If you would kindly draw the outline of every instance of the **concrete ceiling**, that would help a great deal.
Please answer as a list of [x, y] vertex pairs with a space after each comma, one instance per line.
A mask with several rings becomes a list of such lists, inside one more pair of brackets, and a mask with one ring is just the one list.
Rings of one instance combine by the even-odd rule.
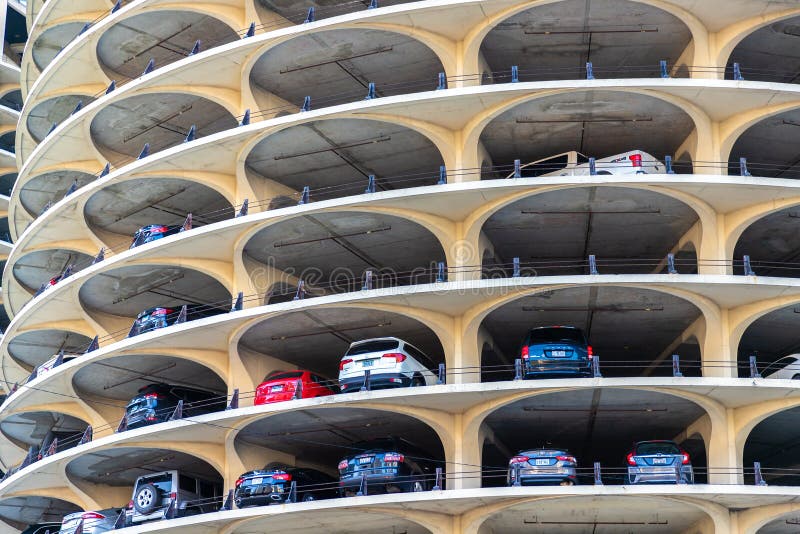
[[496, 438], [513, 454], [519, 451], [545, 446], [565, 449], [575, 454], [580, 468], [591, 468], [594, 461], [599, 461], [608, 471], [608, 483], [622, 483], [621, 479], [615, 480], [613, 474], [625, 465], [625, 456], [634, 442], [657, 439], [671, 439], [705, 413], [698, 405], [674, 396], [641, 390], [587, 389], [540, 395], [518, 401], [497, 410], [487, 417], [484, 424], [493, 431]]
[[145, 143], [149, 143], [151, 153], [182, 143], [192, 125], [196, 125], [198, 137], [205, 136], [235, 127], [238, 123], [234, 117], [224, 108], [218, 104], [204, 98], [174, 93], [141, 95], [122, 100], [106, 107], [96, 115], [91, 124], [91, 136], [98, 147], [112, 163], [125, 160], [124, 156], [137, 157]]
[[218, 192], [206, 186], [187, 180], [149, 177], [142, 179], [122, 182], [103, 189], [92, 195], [85, 205], [84, 212], [87, 221], [92, 228], [120, 235], [120, 238], [131, 237], [139, 228], [151, 224], [182, 225], [188, 213], [193, 213], [193, 224], [198, 226], [226, 218], [232, 218], [234, 213], [230, 203]]
[[89, 394], [93, 398], [103, 398], [127, 402], [135, 396], [140, 388], [152, 383], [164, 383], [192, 387], [223, 394], [228, 391], [222, 379], [209, 369], [188, 359], [153, 354], [147, 355], [123, 356], [93, 363], [79, 370], [73, 379], [73, 386], [83, 395]]
[[[296, 514], [289, 513], [281, 518], [279, 529], [281, 533], [304, 533], [321, 531], [330, 534], [429, 534], [431, 531], [411, 521], [390, 514], [374, 512], [366, 512], [364, 508], [329, 508], [319, 512], [310, 514], [301, 512]], [[274, 531], [276, 523], [275, 518], [266, 514], [255, 519], [244, 520], [233, 526], [230, 530], [231, 534], [252, 534]], [[320, 518], [324, 513], [324, 519]]]
[[349, 308], [324, 308], [300, 312], [274, 317], [251, 327], [241, 338], [240, 345], [250, 350], [289, 362], [298, 368], [311, 370], [334, 380], [338, 375], [338, 364], [352, 341], [389, 336], [401, 338], [419, 348], [436, 362], [442, 361], [443, 355], [441, 344], [435, 334], [422, 323], [401, 315], [374, 310]]
[[[800, 277], [800, 235], [796, 232], [800, 221], [800, 208], [791, 208], [776, 212], [753, 223], [741, 236], [735, 248], [733, 260], [741, 262], [744, 255], [749, 255], [754, 263], [754, 269], [759, 275], [789, 277]], [[770, 262], [770, 265], [759, 265], [759, 262]], [[742, 267], [736, 267], [737, 274], [741, 272]]]
[[107, 273], [100, 274], [87, 281], [81, 288], [79, 295], [81, 304], [88, 309], [119, 316], [134, 317], [147, 308], [159, 306], [176, 307], [189, 303], [202, 304], [220, 303], [231, 298], [227, 290], [217, 281], [205, 274], [189, 269], [173, 266], [142, 265], [120, 268]]
[[59, 124], [72, 114], [80, 101], [84, 107], [92, 102], [95, 98], [85, 95], [62, 95], [44, 101], [36, 105], [29, 113], [27, 119], [27, 126], [29, 131], [35, 140], [39, 142], [46, 136], [51, 129], [54, 123]]
[[54, 432], [76, 434], [84, 432], [88, 423], [74, 417], [54, 412], [27, 412], [9, 416], [0, 423], [0, 431], [11, 440], [26, 447], [32, 445], [40, 447], [50, 431]]
[[[488, 315], [483, 324], [493, 338], [497, 350], [507, 363], [513, 363], [523, 339], [529, 329], [542, 326], [562, 325], [582, 328], [600, 359], [603, 376], [639, 376], [701, 313], [693, 304], [676, 297], [650, 290], [618, 287], [581, 287], [550, 291], [517, 299], [499, 308]], [[683, 345], [674, 350], [686, 361], [696, 360], [700, 357], [696, 346]], [[655, 370], [656, 375], [671, 374], [671, 353], [666, 364]], [[697, 374], [697, 370], [686, 368], [683, 372], [688, 375]]]
[[31, 496], [14, 497], [0, 501], [0, 519], [16, 526], [21, 530], [32, 524], [51, 522], [59, 523], [64, 515], [80, 511], [80, 507], [66, 501], [45, 497]]
[[[335, 281], [341, 285], [340, 291], [346, 289], [347, 280], [361, 280], [364, 272], [368, 268], [385, 273], [385, 285], [407, 285], [412, 282], [407, 276], [411, 270], [431, 267], [432, 262], [444, 261], [444, 253], [438, 241], [428, 230], [417, 224], [397, 217], [380, 214], [354, 212], [324, 213], [299, 217], [265, 228], [252, 237], [243, 250], [252, 259], [308, 280], [310, 290], [316, 287], [326, 287]], [[419, 282], [429, 282], [431, 278], [420, 275]], [[376, 288], [380, 286], [376, 278]]]
[[20, 200], [25, 210], [34, 217], [38, 217], [42, 212], [44, 206], [51, 202], [55, 202], [63, 198], [65, 193], [73, 183], [77, 182], [79, 188], [95, 180], [96, 176], [83, 172], [64, 170], [62, 171], [50, 172], [36, 177], [25, 183], [20, 192]]
[[[586, 62], [593, 61], [596, 77], [612, 78], [656, 76], [659, 72], [659, 60], [667, 60], [672, 65], [680, 56], [691, 40], [691, 34], [685, 24], [671, 14], [641, 3], [622, 0], [568, 0], [529, 9], [507, 19], [494, 28], [484, 39], [481, 50], [492, 71], [509, 71], [513, 64], [519, 67], [522, 80], [535, 79], [558, 79], [583, 77]], [[644, 67], [650, 68], [627, 70], [626, 67]]]
[[800, 158], [797, 153], [796, 146], [796, 141], [800, 132], [800, 110], [794, 110], [764, 119], [752, 126], [741, 135], [732, 149], [730, 161], [732, 174], [739, 174], [739, 160], [743, 157], [747, 158], [750, 172], [754, 175], [771, 177], [795, 179], [800, 178]]
[[673, 155], [694, 128], [692, 121], [684, 111], [659, 99], [645, 95], [608, 91], [585, 91], [551, 96], [521, 104], [503, 113], [486, 126], [480, 137], [495, 165], [509, 165], [516, 159], [521, 159], [523, 164], [568, 151], [575, 150], [598, 159], [639, 148], [663, 161], [664, 155]]
[[9, 196], [19, 174], [16, 173], [3, 174], [5, 175], [0, 176], [0, 194], [7, 196]]
[[299, 191], [305, 186], [312, 187], [312, 198], [322, 199], [364, 192], [369, 175], [376, 175], [377, 190], [435, 184], [438, 179], [438, 171], [443, 160], [437, 148], [428, 138], [408, 128], [376, 121], [351, 119], [335, 119], [307, 123], [282, 130], [266, 138], [256, 145], [247, 157], [246, 164], [249, 170]]
[[362, 94], [366, 96], [369, 82], [375, 82], [378, 96], [384, 96], [436, 89], [438, 73], [445, 70], [434, 53], [420, 41], [395, 33], [371, 29], [347, 29], [322, 32], [294, 38], [266, 52], [255, 64], [250, 75], [250, 83], [263, 90], [270, 92], [291, 103], [301, 105], [305, 96], [312, 96], [312, 107], [315, 101], [337, 102], [336, 97], [352, 101], [354, 96]]
[[792, 513], [781, 517], [778, 519], [769, 523], [757, 531], [757, 534], [796, 534], [798, 530], [798, 525], [800, 525], [800, 514]]
[[[359, 452], [350, 447], [360, 441], [393, 436], [401, 437], [420, 448], [432, 459], [444, 460], [443, 449], [435, 432], [425, 424], [409, 416], [375, 410], [351, 408], [323, 408], [294, 411], [255, 422], [244, 428], [236, 437], [237, 450], [241, 442], [294, 455], [299, 462], [310, 462], [322, 466], [330, 466], [330, 471], [335, 473], [337, 464], [343, 458]], [[265, 449], [265, 464], [267, 458]]]
[[14, 359], [30, 367], [35, 367], [51, 358], [63, 349], [67, 353], [83, 353], [92, 340], [87, 337], [76, 333], [57, 330], [36, 330], [36, 331], [20, 334], [9, 341], [9, 352]]
[[[221, 477], [214, 468], [205, 462], [185, 453], [164, 449], [156, 449], [125, 447], [114, 447], [116, 448], [82, 455], [69, 463], [66, 468], [67, 476], [72, 480], [81, 483], [92, 483], [113, 486], [130, 486], [132, 493], [134, 482], [138, 476], [175, 469], [187, 474], [221, 481]], [[118, 503], [117, 506], [123, 506], [127, 503]]]
[[98, 42], [97, 53], [101, 64], [112, 79], [116, 77], [133, 78], [140, 76], [151, 58], [155, 60], [156, 66], [160, 67], [186, 57], [192, 49], [196, 41], [200, 40], [202, 50], [238, 40], [240, 37], [237, 32], [240, 28], [232, 29], [226, 24], [210, 16], [190, 11], [158, 11], [138, 15], [127, 19], [114, 25], [105, 32]]
[[76, 21], [57, 25], [48, 29], [37, 38], [32, 45], [32, 54], [34, 62], [39, 70], [43, 70], [55, 57], [58, 53], [76, 37], [82, 29], [87, 21]]
[[771, 362], [788, 355], [800, 352], [800, 343], [797, 336], [797, 330], [800, 325], [800, 306], [789, 306], [769, 313], [756, 320], [747, 328], [742, 336], [739, 346], [738, 354], [741, 376], [749, 376], [749, 356], [756, 353], [759, 369], [763, 369]]
[[[778, 485], [800, 486], [800, 424], [800, 409], [796, 408], [779, 412], [755, 426], [746, 440], [744, 450], [744, 468], [752, 467], [754, 461], [761, 462], [767, 482]], [[768, 471], [775, 468], [797, 470], [793, 472], [783, 472], [784, 477]], [[792, 532], [798, 532], [796, 526]]]
[[674, 499], [646, 498], [627, 496], [622, 498], [590, 497], [573, 497], [529, 502], [502, 510], [486, 520], [482, 527], [487, 532], [509, 534], [545, 533], [550, 534], [667, 534], [690, 531], [692, 525], [707, 516], [697, 507]]
[[787, 83], [798, 83], [800, 79], [800, 17], [794, 17], [762, 28], [744, 39], [734, 50], [729, 60], [729, 64], [737, 63], [741, 65], [743, 75], [746, 79]]
[[678, 201], [660, 194], [637, 189], [610, 187], [594, 187], [569, 189], [532, 196], [516, 202], [500, 210], [485, 223], [483, 229], [494, 247], [496, 260], [509, 264], [515, 256], [523, 262], [549, 262], [554, 269], [538, 269], [540, 275], [585, 274], [584, 269], [571, 267], [580, 262], [585, 263], [589, 254], [595, 254], [599, 261], [615, 259], [651, 260], [640, 266], [627, 264], [602, 267], [604, 273], [653, 272], [659, 260], [664, 258], [699, 217], [691, 208]]
[[24, 256], [13, 265], [13, 275], [18, 282], [33, 291], [37, 291], [43, 283], [47, 283], [50, 279], [61, 274], [71, 264], [75, 265], [77, 270], [91, 263], [93, 257], [73, 251], [58, 249], [33, 252]]

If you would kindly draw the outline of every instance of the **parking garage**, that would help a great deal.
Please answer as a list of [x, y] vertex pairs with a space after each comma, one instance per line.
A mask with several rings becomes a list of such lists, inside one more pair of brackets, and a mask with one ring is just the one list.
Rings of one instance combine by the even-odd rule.
[[83, 510], [78, 506], [70, 502], [50, 497], [40, 496], [25, 496], [23, 497], [14, 497], [0, 501], [0, 519], [19, 530], [24, 530], [28, 525], [48, 522], [59, 523], [64, 515]]
[[[743, 464], [746, 469], [756, 462], [760, 462], [762, 469], [762, 474], [767, 484], [787, 486], [800, 486], [800, 424], [800, 408], [791, 408], [778, 412], [766, 418], [753, 428], [745, 441], [743, 453]], [[749, 475], [745, 477], [745, 483], [753, 483], [753, 477]]]
[[533, 328], [559, 325], [576, 327], [582, 330], [599, 361], [603, 376], [673, 376], [672, 354], [680, 356], [681, 372], [686, 376], [701, 376], [700, 346], [691, 328], [703, 322], [700, 310], [687, 301], [674, 296], [656, 291], [624, 287], [602, 287], [585, 286], [565, 289], [548, 290], [515, 299], [489, 313], [481, 325], [483, 343], [481, 364], [484, 369], [484, 380], [508, 380], [514, 377], [513, 360], [520, 358], [520, 348], [528, 331]]
[[481, 53], [493, 74], [488, 78], [501, 83], [509, 81], [509, 72], [512, 65], [519, 67], [521, 81], [531, 81], [584, 78], [586, 74], [586, 62], [593, 62], [596, 76], [606, 78], [660, 77], [659, 62], [665, 60], [671, 68], [680, 59], [691, 42], [691, 34], [686, 25], [673, 15], [647, 4], [622, 0], [606, 0], [587, 2], [583, 0], [567, 0], [526, 9], [500, 22], [485, 37], [481, 47]]
[[749, 172], [755, 176], [775, 178], [795, 179], [800, 178], [800, 160], [797, 156], [794, 140], [800, 131], [800, 110], [796, 109], [770, 116], [759, 121], [751, 126], [740, 135], [733, 146], [729, 160], [730, 174], [740, 175], [740, 158], [747, 158]]
[[287, 197], [287, 202], [296, 204], [304, 187], [310, 187], [310, 200], [322, 200], [362, 193], [367, 189], [370, 175], [375, 176], [375, 191], [437, 184], [443, 160], [436, 146], [425, 136], [409, 128], [379, 121], [358, 119], [332, 119], [321, 121], [314, 121], [286, 128], [270, 135], [258, 143], [247, 156], [246, 165], [252, 187], [258, 194], [263, 205], [271, 197], [282, 195]]
[[0, 422], [0, 430], [4, 436], [20, 447], [27, 450], [32, 446], [37, 453], [46, 451], [53, 441], [57, 440], [55, 448], [57, 452], [76, 446], [87, 427], [88, 423], [72, 416], [56, 412], [28, 412], [11, 415]]
[[52, 129], [54, 124], [56, 125], [61, 123], [73, 113], [79, 105], [86, 106], [94, 100], [92, 96], [80, 94], [67, 94], [45, 100], [39, 103], [28, 113], [26, 125], [29, 132], [36, 142], [42, 141]]
[[[598, 261], [598, 271], [607, 274], [640, 273], [645, 274], [665, 271], [667, 254], [675, 251], [681, 239], [698, 220], [697, 214], [688, 206], [672, 198], [646, 190], [620, 187], [578, 187], [528, 196], [501, 208], [485, 222], [483, 231], [491, 243], [491, 250], [483, 265], [485, 278], [500, 273], [509, 276], [513, 258], [518, 258], [525, 275], [541, 276], [575, 274], [589, 274], [588, 256], [595, 255]], [[697, 264], [682, 258], [674, 265], [681, 273], [696, 272]]]
[[62, 350], [67, 354], [79, 354], [84, 352], [90, 343], [92, 339], [78, 333], [52, 329], [44, 329], [19, 334], [9, 341], [8, 350], [14, 360], [29, 368], [33, 368], [55, 356]]
[[[753, 321], [747, 328], [741, 338], [738, 349], [738, 356], [739, 376], [744, 377], [750, 376], [750, 356], [755, 357], [758, 371], [765, 376], [779, 371], [792, 362], [792, 355], [800, 352], [800, 343], [797, 336], [797, 329], [800, 322], [800, 305], [793, 305], [784, 307], [766, 314]], [[787, 377], [791, 379], [794, 375], [790, 373]], [[800, 380], [800, 370], [796, 376]]]
[[104, 157], [115, 165], [139, 156], [145, 144], [149, 144], [150, 154], [183, 143], [190, 129], [194, 124], [197, 137], [205, 136], [236, 127], [238, 122], [227, 109], [218, 103], [202, 97], [186, 94], [162, 93], [136, 96], [117, 101], [98, 112], [91, 123], [91, 138]]
[[[728, 61], [730, 67], [735, 63], [740, 64], [742, 74], [746, 80], [765, 81], [783, 83], [798, 83], [800, 79], [800, 53], [797, 48], [800, 43], [800, 17], [793, 17], [766, 25], [747, 36], [735, 47]], [[729, 66], [725, 76], [729, 79], [733, 79], [733, 71]]]
[[[495, 410], [484, 420], [483, 427], [487, 438], [483, 445], [483, 485], [488, 486], [505, 486], [508, 460], [518, 452], [542, 448], [549, 448], [567, 451], [576, 457], [578, 464], [578, 484], [594, 484], [593, 462], [600, 462], [603, 484], [624, 484], [627, 465], [625, 458], [635, 442], [654, 440], [673, 440], [704, 414], [703, 409], [694, 403], [676, 396], [648, 391], [598, 388], [533, 395]], [[705, 482], [707, 471], [705, 447], [702, 439], [691, 435], [689, 440], [682, 440], [681, 445], [690, 455], [697, 483]]]
[[[498, 170], [482, 173], [482, 179], [506, 178], [513, 172], [512, 163], [518, 159], [525, 165], [570, 151], [576, 151], [585, 156], [600, 159], [638, 149], [650, 154], [663, 163], [665, 155], [682, 158], [684, 150], [677, 154], [695, 127], [688, 114], [677, 106], [652, 96], [626, 91], [573, 91], [535, 98], [504, 111], [487, 124], [479, 138], [488, 155], [482, 166], [496, 166]], [[675, 165], [676, 172], [692, 172], [691, 166]], [[598, 166], [613, 174], [618, 165]]]
[[32, 45], [32, 58], [37, 68], [41, 71], [45, 69], [50, 63], [61, 51], [65, 47], [77, 37], [81, 32], [88, 20], [78, 20], [56, 25], [46, 30], [36, 39]]
[[319, 308], [290, 313], [271, 318], [250, 327], [239, 340], [238, 351], [241, 358], [248, 362], [248, 368], [257, 370], [258, 375], [251, 377], [256, 384], [271, 371], [279, 369], [283, 366], [309, 370], [331, 379], [337, 379], [339, 363], [352, 342], [383, 337], [396, 337], [408, 342], [421, 350], [436, 364], [444, 361], [444, 352], [439, 339], [429, 327], [419, 321], [400, 314], [360, 308], [347, 307], [343, 308]]
[[[754, 271], [760, 276], [787, 277], [796, 278], [800, 276], [800, 237], [797, 233], [797, 224], [800, 217], [800, 207], [791, 207], [770, 214], [754, 222], [747, 227], [739, 239], [734, 250], [734, 263], [740, 262], [745, 255], [750, 257]], [[739, 273], [741, 268], [736, 268]]]
[[[245, 257], [264, 266], [262, 276], [254, 272], [251, 277], [259, 292], [268, 297], [273, 284], [284, 281], [296, 286], [298, 280], [304, 280], [306, 291], [313, 295], [358, 290], [363, 287], [367, 270], [374, 271], [373, 288], [433, 282], [437, 276], [436, 263], [445, 260], [442, 246], [433, 234], [421, 225], [403, 218], [376, 213], [350, 211], [321, 213], [300, 216], [268, 226], [254, 235], [244, 248]], [[273, 273], [269, 268], [280, 270], [282, 274]]]
[[52, 278], [60, 276], [70, 267], [75, 271], [90, 264], [92, 260], [91, 256], [75, 251], [64, 249], [33, 251], [14, 263], [12, 271], [15, 280], [32, 292], [38, 292], [43, 284], [47, 284]]
[[[73, 184], [77, 187], [83, 187], [96, 179], [95, 175], [84, 172], [65, 169], [39, 175], [27, 181], [19, 191], [20, 204], [33, 217], [37, 217], [45, 210], [47, 206], [62, 199]], [[16, 173], [13, 178], [16, 182]]]
[[97, 45], [97, 53], [101, 67], [111, 79], [122, 80], [135, 78], [141, 75], [151, 59], [158, 68], [172, 63], [189, 55], [198, 40], [203, 50], [235, 41], [240, 38], [237, 28], [233, 29], [223, 22], [209, 15], [195, 11], [157, 10], [128, 18], [115, 24], [104, 32]]

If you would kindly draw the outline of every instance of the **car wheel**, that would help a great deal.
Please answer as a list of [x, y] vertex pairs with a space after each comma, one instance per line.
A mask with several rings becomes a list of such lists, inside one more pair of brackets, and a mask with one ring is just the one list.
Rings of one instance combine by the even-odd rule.
[[562, 486], [572, 486], [575, 484], [574, 481], [570, 480], [562, 480], [560, 484]]
[[410, 387], [420, 387], [425, 385], [424, 379], [420, 376], [419, 375], [415, 375], [412, 379], [411, 384], [410, 382]]
[[316, 500], [313, 494], [305, 494], [302, 499], [302, 502], [309, 502], [314, 501]]
[[144, 515], [149, 514], [156, 510], [161, 505], [161, 492], [154, 484], [144, 484], [137, 489], [133, 499], [134, 507], [137, 512]]
[[425, 489], [424, 484], [420, 481], [416, 481], [414, 482], [413, 482], [411, 490], [414, 492], [420, 492], [425, 491]]
[[796, 374], [792, 376], [792, 380], [800, 380], [800, 374]]

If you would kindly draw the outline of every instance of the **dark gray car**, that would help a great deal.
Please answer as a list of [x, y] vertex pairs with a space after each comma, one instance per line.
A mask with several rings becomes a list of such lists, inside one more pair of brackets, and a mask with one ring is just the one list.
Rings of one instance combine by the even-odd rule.
[[64, 516], [64, 517], [58, 534], [74, 534], [82, 524], [82, 532], [85, 534], [99, 534], [113, 530], [116, 522], [121, 511], [119, 508], [112, 508], [96, 511], [77, 512]]
[[577, 484], [577, 459], [566, 450], [554, 449], [535, 449], [522, 451], [510, 459], [507, 481], [508, 485], [536, 485], [557, 484], [567, 486]]

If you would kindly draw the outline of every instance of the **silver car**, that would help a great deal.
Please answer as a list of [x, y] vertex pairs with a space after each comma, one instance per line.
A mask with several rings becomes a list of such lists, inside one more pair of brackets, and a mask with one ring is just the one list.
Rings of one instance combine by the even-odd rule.
[[74, 534], [82, 522], [82, 532], [85, 534], [97, 534], [107, 532], [113, 530], [116, 522], [120, 513], [120, 509], [116, 508], [95, 511], [77, 512], [64, 516], [59, 532], [59, 534]]
[[564, 486], [570, 486], [577, 483], [577, 459], [566, 450], [552, 449], [534, 449], [520, 452], [509, 461], [509, 468], [507, 480], [507, 485], [537, 485], [556, 484]]
[[646, 484], [650, 483], [671, 484], [683, 483], [688, 484], [694, 483], [693, 470], [689, 454], [683, 450], [674, 442], [664, 440], [662, 441], [645, 441], [636, 443], [626, 458], [628, 466], [627, 483], [632, 484]]

